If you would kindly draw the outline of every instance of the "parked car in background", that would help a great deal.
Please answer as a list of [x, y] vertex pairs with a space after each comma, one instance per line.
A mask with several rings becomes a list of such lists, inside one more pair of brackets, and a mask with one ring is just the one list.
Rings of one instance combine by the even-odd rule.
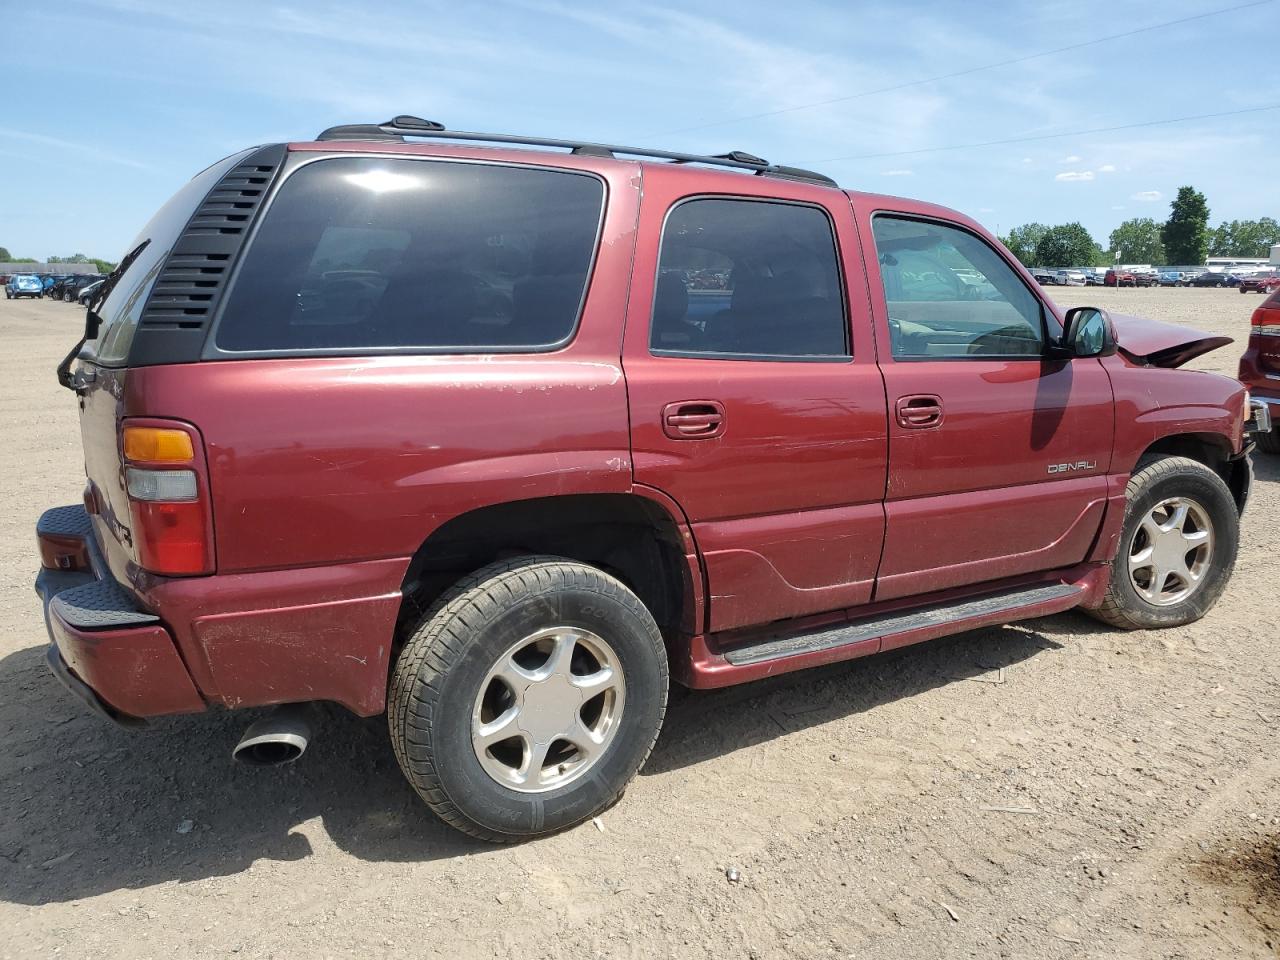
[[[1280, 289], [1276, 289], [1253, 313], [1251, 319], [1250, 332], [1246, 349], [1239, 362], [1238, 378], [1249, 390], [1254, 402], [1266, 405], [1274, 425], [1280, 425]], [[1280, 454], [1280, 434], [1273, 429], [1271, 433], [1258, 433], [1255, 438], [1259, 449], [1269, 454]]]
[[1138, 287], [1151, 287], [1157, 285], [1158, 281], [1158, 273], [1154, 270], [1140, 270], [1136, 269], [1131, 271], [1134, 277], [1134, 285]]
[[1102, 286], [1103, 284], [1105, 271], [1100, 270], [1096, 268], [1091, 268], [1084, 271], [1087, 286]]
[[105, 278], [100, 277], [94, 280], [80, 289], [77, 294], [77, 299], [79, 303], [87, 305], [92, 298], [103, 285]]
[[30, 298], [40, 298], [43, 293], [43, 286], [39, 276], [28, 274], [17, 274], [11, 276], [5, 286], [6, 299], [12, 299], [25, 297]]
[[1116, 269], [1108, 269], [1104, 277], [1104, 285], [1111, 287], [1131, 287], [1136, 286], [1135, 276], [1130, 272]]
[[[843, 190], [827, 177], [737, 153], [722, 158], [467, 132], [462, 146], [437, 124], [403, 116], [391, 122], [328, 129], [313, 142], [252, 146], [199, 172], [145, 225], [57, 374], [79, 416], [87, 483], [82, 502], [46, 511], [37, 524], [49, 667], [88, 708], [115, 720], [289, 704], [248, 729], [236, 753], [258, 764], [295, 759], [308, 742], [307, 703], [329, 702], [365, 717], [383, 714], [399, 767], [424, 802], [452, 826], [488, 841], [518, 841], [575, 826], [616, 802], [655, 745], [672, 681], [712, 689], [875, 653], [952, 633], [1079, 608], [1122, 630], [1178, 626], [1204, 617], [1228, 586], [1249, 489], [1247, 390], [1227, 376], [1174, 369], [1230, 339], [1083, 306], [1062, 311], [999, 241], [970, 217], [930, 203]], [[691, 290], [689, 280], [710, 269], [726, 286]]]
[[79, 274], [63, 282], [60, 291], [60, 299], [64, 302], [69, 303], [76, 302], [80, 291], [98, 280], [97, 275]]
[[53, 283], [45, 289], [45, 296], [51, 299], [60, 300], [64, 299], [64, 292], [68, 284], [75, 281], [76, 275], [67, 274], [69, 275], [59, 275], [53, 278]]
[[1041, 286], [1057, 285], [1061, 284], [1057, 272], [1044, 268], [1035, 267], [1030, 269], [1030, 272], [1033, 277]]
[[1274, 273], [1266, 274], [1261, 273], [1248, 277], [1241, 278], [1238, 289], [1242, 293], [1256, 293], [1269, 294], [1280, 289], [1280, 275]]
[[1167, 271], [1159, 273], [1158, 282], [1161, 287], [1173, 287], [1185, 285], [1186, 281], [1185, 276], [1182, 272], [1176, 271]]
[[1086, 285], [1086, 276], [1083, 270], [1076, 269], [1064, 269], [1056, 271], [1057, 282], [1061, 285], [1072, 286], [1082, 286]]
[[1232, 274], [1221, 272], [1206, 271], [1192, 280], [1190, 285], [1196, 287], [1226, 287], [1238, 285], [1239, 279]]

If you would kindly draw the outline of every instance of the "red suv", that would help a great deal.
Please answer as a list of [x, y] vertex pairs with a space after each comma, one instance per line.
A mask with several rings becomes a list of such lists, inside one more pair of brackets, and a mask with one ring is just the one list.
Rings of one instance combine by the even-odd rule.
[[713, 158], [574, 142], [458, 133], [405, 116], [385, 124], [332, 128], [316, 140], [248, 149], [201, 172], [158, 212], [93, 301], [84, 338], [58, 370], [78, 399], [88, 483], [83, 504], [48, 510], [38, 527], [52, 670], [93, 709], [121, 722], [212, 709], [292, 704], [251, 726], [236, 752], [255, 763], [293, 759], [307, 744], [306, 703], [329, 700], [362, 717], [384, 713], [403, 772], [430, 807], [455, 827], [489, 840], [514, 840], [569, 827], [610, 805], [648, 757], [664, 717], [669, 677], [693, 688], [718, 687], [887, 650], [957, 631], [1081, 607], [1121, 629], [1181, 625], [1205, 615], [1229, 580], [1249, 484], [1246, 390], [1223, 376], [1170, 369], [1228, 339], [1081, 307], [1062, 313], [1007, 251], [973, 219], [929, 203], [844, 191], [825, 177], [736, 153]]
[[[1269, 412], [1280, 412], [1280, 289], [1276, 289], [1252, 314], [1249, 340], [1246, 350], [1240, 360], [1238, 374], [1240, 380], [1251, 392], [1254, 398], [1253, 403], [1264, 405]], [[1280, 454], [1280, 438], [1275, 433], [1267, 432], [1258, 435], [1258, 447], [1268, 454]]]

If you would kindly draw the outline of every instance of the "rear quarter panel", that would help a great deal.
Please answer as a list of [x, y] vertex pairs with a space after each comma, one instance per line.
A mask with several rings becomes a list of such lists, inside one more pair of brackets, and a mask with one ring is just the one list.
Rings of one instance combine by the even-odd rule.
[[198, 425], [205, 442], [212, 492], [219, 574], [409, 556], [437, 526], [465, 511], [496, 502], [582, 492], [627, 492], [631, 479], [624, 384], [615, 354], [612, 360], [558, 357], [387, 357], [248, 360], [135, 370], [128, 382], [137, 406]]

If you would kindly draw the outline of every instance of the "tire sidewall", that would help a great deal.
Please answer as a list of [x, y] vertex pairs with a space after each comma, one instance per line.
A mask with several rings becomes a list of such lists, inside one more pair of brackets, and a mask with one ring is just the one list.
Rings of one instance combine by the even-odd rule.
[[[1210, 610], [1224, 591], [1234, 566], [1238, 545], [1239, 518], [1235, 503], [1223, 483], [1206, 468], [1180, 467], [1143, 486], [1128, 505], [1114, 568], [1113, 591], [1127, 612], [1147, 626], [1156, 627], [1181, 625], [1200, 619]], [[1128, 563], [1132, 543], [1143, 517], [1160, 502], [1173, 497], [1182, 497], [1193, 500], [1205, 510], [1213, 524], [1214, 546], [1206, 581], [1200, 589], [1181, 602], [1168, 606], [1152, 605], [1138, 594], [1129, 576]]]
[[[458, 810], [487, 830], [514, 836], [541, 834], [579, 823], [616, 799], [649, 753], [665, 708], [667, 670], [661, 643], [651, 619], [641, 615], [644, 608], [633, 609], [615, 598], [581, 585], [567, 585], [551, 591], [522, 596], [501, 607], [494, 616], [472, 626], [466, 648], [441, 679], [432, 709], [431, 748], [440, 785]], [[549, 626], [577, 627], [595, 633], [607, 642], [617, 656], [626, 685], [622, 718], [606, 753], [586, 774], [561, 788], [543, 793], [521, 793], [499, 784], [481, 767], [471, 740], [471, 723], [475, 699], [486, 676], [500, 657], [521, 640]]]

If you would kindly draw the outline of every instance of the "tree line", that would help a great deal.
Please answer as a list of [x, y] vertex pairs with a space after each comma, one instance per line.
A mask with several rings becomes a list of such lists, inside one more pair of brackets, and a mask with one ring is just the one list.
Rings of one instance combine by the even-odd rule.
[[1171, 212], [1164, 224], [1150, 218], [1134, 218], [1123, 222], [1109, 234], [1109, 249], [1104, 250], [1079, 222], [1050, 226], [1032, 222], [1015, 228], [1000, 239], [1021, 262], [1028, 267], [1107, 266], [1116, 263], [1134, 263], [1188, 265], [1202, 264], [1208, 256], [1243, 257], [1268, 257], [1271, 245], [1280, 244], [1280, 224], [1273, 218], [1225, 221], [1213, 229], [1208, 226], [1210, 212], [1204, 194], [1189, 186], [1183, 186], [1170, 204]]
[[96, 258], [91, 258], [81, 253], [77, 253], [70, 256], [50, 256], [43, 262], [31, 257], [13, 257], [6, 247], [0, 246], [0, 262], [13, 263], [30, 263], [45, 262], [50, 264], [61, 263], [86, 264], [91, 263], [95, 265], [100, 273], [105, 274], [110, 273], [117, 265], [113, 262]]

